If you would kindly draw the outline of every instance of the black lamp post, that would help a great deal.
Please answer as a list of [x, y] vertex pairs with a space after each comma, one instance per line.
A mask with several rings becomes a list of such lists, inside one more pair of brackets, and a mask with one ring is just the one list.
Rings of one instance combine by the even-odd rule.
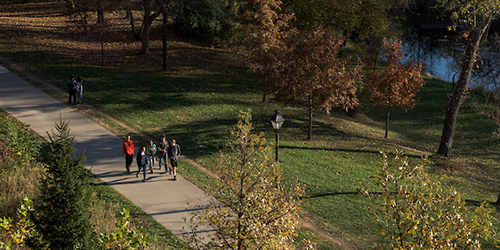
[[277, 112], [272, 116], [271, 121], [271, 123], [275, 131], [276, 137], [276, 162], [278, 162], [278, 154], [279, 136], [279, 131], [281, 128], [285, 120], [281, 114], [281, 113], [278, 109], [274, 112]]

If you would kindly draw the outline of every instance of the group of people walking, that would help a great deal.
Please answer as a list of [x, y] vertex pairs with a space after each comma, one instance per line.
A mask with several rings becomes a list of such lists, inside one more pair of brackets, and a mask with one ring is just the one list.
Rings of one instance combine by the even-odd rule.
[[[151, 139], [147, 146], [140, 147], [136, 159], [138, 170], [135, 177], [138, 177], [141, 170], [143, 171], [143, 181], [146, 181], [146, 168], [149, 164], [150, 173], [153, 173], [153, 167], [155, 164], [157, 158], [160, 171], [162, 168], [162, 161], [166, 173], [168, 172], [174, 175], [174, 180], [177, 180], [176, 172], [177, 168], [177, 161], [181, 153], [180, 146], [176, 144], [176, 140], [172, 139], [169, 144], [166, 140], [166, 136], [163, 135], [160, 142], [156, 144]], [[83, 81], [80, 76], [75, 80], [72, 74], [68, 83], [69, 95], [68, 103], [74, 105], [83, 103]], [[128, 134], [122, 146], [123, 153], [125, 154], [126, 160], [126, 169], [129, 174], [130, 172], [130, 166], [132, 165], [134, 153], [134, 144], [129, 135]], [[170, 159], [170, 169], [169, 166], [168, 159]]]
[[[146, 167], [149, 166], [150, 173], [153, 173], [153, 167], [155, 164], [157, 158], [160, 171], [162, 168], [162, 162], [163, 162], [165, 173], [169, 172], [170, 174], [175, 176], [173, 180], [177, 180], [176, 172], [177, 168], [177, 161], [181, 153], [180, 146], [176, 144], [176, 140], [172, 139], [169, 144], [166, 140], [166, 136], [163, 135], [160, 142], [156, 144], [151, 139], [148, 145], [140, 147], [136, 159], [138, 170], [136, 173], [137, 178], [142, 169], [143, 173], [143, 181], [146, 181]], [[126, 169], [130, 174], [130, 166], [132, 165], [134, 153], [134, 144], [129, 135], [127, 135], [126, 139], [123, 143], [122, 148], [126, 158]], [[170, 167], [169, 169], [168, 159], [170, 159]]]
[[[77, 105], [75, 104], [83, 103], [83, 81], [81, 77], [80, 76], [75, 80], [73, 75], [71, 75], [68, 83], [69, 93], [69, 98], [68, 103], [70, 104]], [[72, 101], [73, 98], [73, 103]]]

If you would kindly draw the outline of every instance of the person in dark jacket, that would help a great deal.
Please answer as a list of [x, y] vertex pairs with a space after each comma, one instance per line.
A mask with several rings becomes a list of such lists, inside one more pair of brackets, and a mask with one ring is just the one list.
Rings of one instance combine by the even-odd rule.
[[137, 179], [139, 174], [142, 168], [143, 171], [143, 182], [146, 181], [146, 167], [148, 162], [147, 158], [146, 153], [145, 154], [146, 149], [145, 147], [141, 147], [138, 154], [136, 158], [137, 166], [138, 166], [138, 170], [136, 174]]
[[171, 166], [170, 166], [173, 171], [174, 176], [174, 180], [177, 180], [176, 173], [177, 165], [177, 161], [179, 157], [181, 154], [181, 150], [179, 145], [177, 144], [175, 139], [172, 139], [170, 144], [168, 148], [168, 155], [170, 159]]
[[172, 173], [172, 171], [173, 170], [169, 169], [168, 162], [168, 148], [169, 146], [167, 140], [166, 142], [166, 137], [164, 134], [161, 138], [161, 141], [157, 144], [159, 163], [159, 168], [161, 171], [161, 164], [163, 160], [165, 168], [165, 173], [170, 172], [170, 176]]
[[77, 88], [76, 81], [74, 79], [73, 75], [70, 76], [70, 81], [68, 83], [69, 94], [69, 98], [68, 103], [71, 104], [71, 99], [73, 99], [73, 105], [77, 105], [76, 104], [77, 101], [76, 96], [77, 91], [76, 93]]

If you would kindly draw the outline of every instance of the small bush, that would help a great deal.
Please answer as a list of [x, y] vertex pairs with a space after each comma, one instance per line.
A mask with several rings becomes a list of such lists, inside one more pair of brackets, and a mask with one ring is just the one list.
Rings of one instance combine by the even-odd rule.
[[[202, 235], [196, 233], [186, 236], [186, 240], [199, 249], [296, 249], [291, 243], [297, 235], [298, 221], [300, 206], [299, 199], [304, 193], [304, 187], [297, 184], [287, 186], [282, 174], [282, 169], [279, 164], [273, 161], [272, 148], [263, 137], [252, 133], [251, 110], [241, 112], [236, 130], [231, 132], [232, 140], [228, 142], [228, 150], [221, 151], [216, 164], [210, 169], [221, 178], [217, 189], [210, 191], [230, 208], [217, 201], [211, 201], [208, 207], [202, 207], [200, 213], [195, 213], [190, 220], [192, 232], [198, 232], [206, 227], [213, 229], [206, 238]], [[304, 241], [307, 245], [303, 249], [312, 249], [316, 246], [306, 239]]]
[[440, 181], [426, 173], [423, 165], [411, 166], [400, 150], [395, 155], [391, 160], [387, 154], [382, 153], [381, 162], [378, 172], [372, 178], [374, 184], [382, 188], [381, 193], [363, 188], [365, 193], [373, 202], [373, 210], [377, 220], [381, 224], [379, 232], [386, 241], [376, 246], [376, 248], [403, 249], [481, 249], [481, 239], [486, 239], [495, 233], [491, 222], [494, 218], [489, 214], [493, 211], [485, 202], [472, 211], [466, 206], [464, 199], [456, 190], [443, 188]]
[[5, 218], [6, 217], [0, 218], [0, 226], [1, 234], [0, 249], [10, 250], [13, 249], [30, 249], [25, 245], [28, 238], [36, 239], [40, 238], [33, 226], [33, 222], [29, 219], [29, 214], [33, 209], [33, 201], [27, 197], [25, 197], [17, 210], [16, 218], [14, 221], [11, 217]]
[[103, 233], [99, 234], [98, 239], [100, 245], [106, 249], [146, 249], [149, 245], [151, 238], [148, 234], [143, 231], [142, 227], [132, 227], [130, 224], [130, 212], [124, 208], [120, 213], [119, 217], [115, 223], [115, 231], [110, 233]]
[[22, 124], [16, 121], [11, 118], [7, 117], [6, 119], [2, 119], [0, 125], [5, 129], [6, 133], [6, 137], [9, 144], [7, 148], [11, 155], [13, 160], [13, 163], [17, 166], [23, 166], [27, 165], [32, 161], [34, 161], [39, 154], [41, 146], [42, 139], [35, 134], [29, 129], [29, 125], [22, 123]]

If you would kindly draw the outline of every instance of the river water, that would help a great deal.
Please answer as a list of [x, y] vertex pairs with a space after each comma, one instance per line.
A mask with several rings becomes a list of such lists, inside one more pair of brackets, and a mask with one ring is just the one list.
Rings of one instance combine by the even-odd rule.
[[[460, 60], [464, 50], [464, 48], [460, 46], [450, 47], [445, 45], [443, 41], [441, 45], [438, 40], [437, 42], [427, 43], [404, 43], [406, 60], [410, 58], [419, 61], [423, 62], [423, 72], [447, 82], [453, 82], [458, 80], [459, 76], [459, 70]], [[469, 87], [483, 86], [486, 90], [499, 89], [500, 83], [500, 75], [496, 78], [491, 76], [495, 74], [499, 74], [500, 57], [500, 53], [487, 48], [481, 48], [478, 54], [478, 63], [474, 70]], [[490, 72], [489, 76], [485, 76], [486, 71]]]
[[452, 82], [457, 80], [459, 76], [459, 69], [456, 62], [455, 56], [457, 55], [456, 51], [452, 50], [446, 50], [444, 46], [442, 46], [438, 43], [404, 43], [405, 59], [411, 59], [421, 61], [423, 65], [423, 71], [428, 74], [447, 82]]

